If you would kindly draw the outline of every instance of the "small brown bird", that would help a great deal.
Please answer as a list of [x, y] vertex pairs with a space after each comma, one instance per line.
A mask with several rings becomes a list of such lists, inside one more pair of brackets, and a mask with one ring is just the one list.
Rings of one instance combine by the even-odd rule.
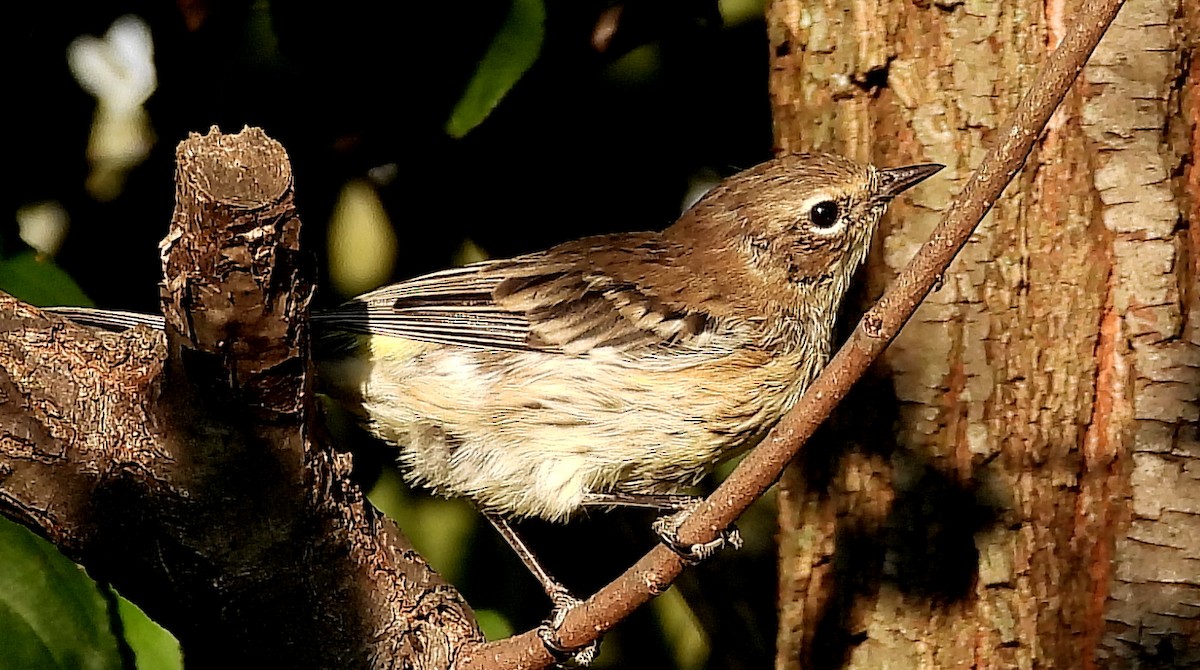
[[321, 362], [320, 375], [335, 395], [357, 409], [372, 432], [397, 447], [409, 481], [441, 494], [470, 498], [484, 511], [510, 518], [537, 517], [561, 522], [586, 505], [607, 506], [681, 492], [726, 457], [758, 440], [796, 401], [829, 358], [835, 314], [855, 271], [865, 258], [877, 222], [891, 199], [941, 168], [927, 165], [881, 170], [831, 155], [792, 155], [769, 161], [722, 182], [664, 232], [604, 235], [568, 242], [545, 251], [437, 272], [375, 290], [331, 311], [314, 314], [314, 326], [334, 337], [334, 356]]
[[[790, 409], [829, 358], [836, 313], [853, 275], [864, 260], [879, 219], [893, 197], [942, 169], [933, 163], [881, 170], [829, 154], [780, 157], [726, 179], [663, 232], [603, 235], [568, 242], [545, 251], [441, 271], [387, 286], [312, 317], [322, 343], [319, 376], [328, 392], [351, 407], [373, 433], [394, 446], [409, 481], [443, 495], [469, 498], [492, 519], [524, 558], [528, 554], [503, 519], [537, 517], [561, 522], [586, 506], [635, 505], [677, 510], [686, 506], [680, 494], [722, 460], [755, 443]], [[549, 590], [560, 590], [539, 567], [530, 565]], [[84, 322], [105, 323], [102, 319], [67, 311]]]
[[[889, 201], [942, 168], [931, 164], [879, 170], [828, 154], [800, 154], [770, 160], [723, 181], [663, 232], [593, 236], [511, 259], [491, 260], [429, 274], [382, 288], [312, 317], [325, 346], [320, 347], [322, 384], [337, 398], [348, 402], [375, 435], [396, 446], [410, 481], [444, 495], [470, 498], [486, 513], [561, 521], [588, 504], [610, 506], [622, 499], [679, 493], [724, 458], [756, 441], [792, 406], [829, 357], [835, 314]], [[90, 310], [66, 310], [84, 322], [113, 324]], [[128, 320], [161, 327], [160, 317], [125, 314]]]

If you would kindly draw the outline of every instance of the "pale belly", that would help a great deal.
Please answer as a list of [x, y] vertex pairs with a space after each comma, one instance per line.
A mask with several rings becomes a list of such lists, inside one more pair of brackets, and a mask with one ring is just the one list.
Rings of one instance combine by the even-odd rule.
[[342, 381], [340, 397], [356, 397], [371, 432], [399, 448], [399, 460], [408, 480], [445, 496], [470, 498], [481, 508], [506, 515], [563, 520], [579, 509], [588, 492], [671, 493], [689, 486], [721, 460], [760, 436], [795, 402], [817, 368], [811, 362], [731, 356], [717, 362], [676, 370], [637, 371], [597, 357], [576, 357], [535, 352], [492, 352], [391, 339], [385, 342], [374, 339], [374, 365], [350, 361], [334, 364], [322, 377]]

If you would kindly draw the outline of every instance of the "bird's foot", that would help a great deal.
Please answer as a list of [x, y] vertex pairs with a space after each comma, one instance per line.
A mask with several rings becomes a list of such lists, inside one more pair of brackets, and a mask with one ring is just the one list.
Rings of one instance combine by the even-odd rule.
[[583, 647], [572, 649], [563, 646], [558, 640], [558, 631], [570, 611], [581, 604], [580, 600], [571, 595], [566, 589], [559, 589], [550, 595], [553, 605], [550, 617], [541, 623], [536, 630], [538, 636], [545, 647], [555, 659], [556, 664], [563, 666], [586, 667], [594, 660], [599, 650], [600, 640], [596, 640]]
[[692, 544], [681, 543], [678, 538], [679, 528], [701, 501], [697, 500], [695, 504], [688, 508], [672, 514], [659, 517], [652, 523], [652, 529], [663, 544], [677, 554], [686, 562], [694, 565], [710, 558], [727, 545], [739, 550], [743, 544], [738, 528], [732, 526], [722, 531], [719, 537], [709, 542]]

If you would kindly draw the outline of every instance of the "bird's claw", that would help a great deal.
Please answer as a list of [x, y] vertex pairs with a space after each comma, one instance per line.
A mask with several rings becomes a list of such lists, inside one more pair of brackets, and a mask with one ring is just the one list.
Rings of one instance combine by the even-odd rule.
[[564, 621], [568, 613], [582, 603], [563, 588], [550, 595], [553, 605], [551, 616], [537, 627], [536, 632], [542, 643], [554, 658], [557, 665], [567, 665], [577, 667], [587, 667], [595, 658], [599, 648], [599, 638], [583, 647], [573, 649], [564, 647], [558, 640], [558, 630]]
[[693, 509], [687, 509], [676, 513], [659, 517], [652, 523], [652, 529], [664, 545], [678, 555], [689, 564], [697, 564], [710, 558], [727, 545], [739, 550], [743, 544], [738, 528], [732, 526], [722, 531], [717, 538], [708, 542], [692, 544], [681, 543], [678, 538], [678, 530]]

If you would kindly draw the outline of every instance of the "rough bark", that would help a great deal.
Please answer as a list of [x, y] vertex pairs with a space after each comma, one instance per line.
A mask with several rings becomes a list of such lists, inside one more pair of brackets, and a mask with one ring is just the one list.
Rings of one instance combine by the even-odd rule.
[[[1188, 667], [1200, 658], [1200, 447], [1196, 432], [1200, 378], [1200, 301], [1197, 279], [1196, 77], [1197, 9], [1177, 0], [1129, 0], [1021, 173], [945, 277], [944, 288], [929, 297], [839, 421], [785, 474], [781, 494], [781, 584], [778, 668], [975, 667]], [[914, 252], [971, 169], [1077, 8], [1075, 3], [775, 1], [769, 10], [776, 134], [779, 150], [833, 150], [884, 166], [936, 160], [949, 168], [893, 208], [872, 257], [864, 298], [877, 295]]]
[[482, 639], [469, 609], [456, 592], [431, 571], [390, 522], [375, 513], [349, 478], [350, 456], [330, 448], [317, 426], [306, 316], [312, 285], [299, 244], [300, 222], [294, 211], [290, 165], [282, 147], [255, 128], [236, 135], [192, 135], [177, 151], [176, 210], [162, 249], [166, 281], [161, 285], [167, 336], [141, 329], [115, 334], [95, 332], [63, 321], [0, 294], [0, 510], [50, 540], [99, 579], [108, 580], [179, 637], [189, 667], [224, 667], [230, 658], [267, 667], [372, 667], [449, 668], [462, 646]]

